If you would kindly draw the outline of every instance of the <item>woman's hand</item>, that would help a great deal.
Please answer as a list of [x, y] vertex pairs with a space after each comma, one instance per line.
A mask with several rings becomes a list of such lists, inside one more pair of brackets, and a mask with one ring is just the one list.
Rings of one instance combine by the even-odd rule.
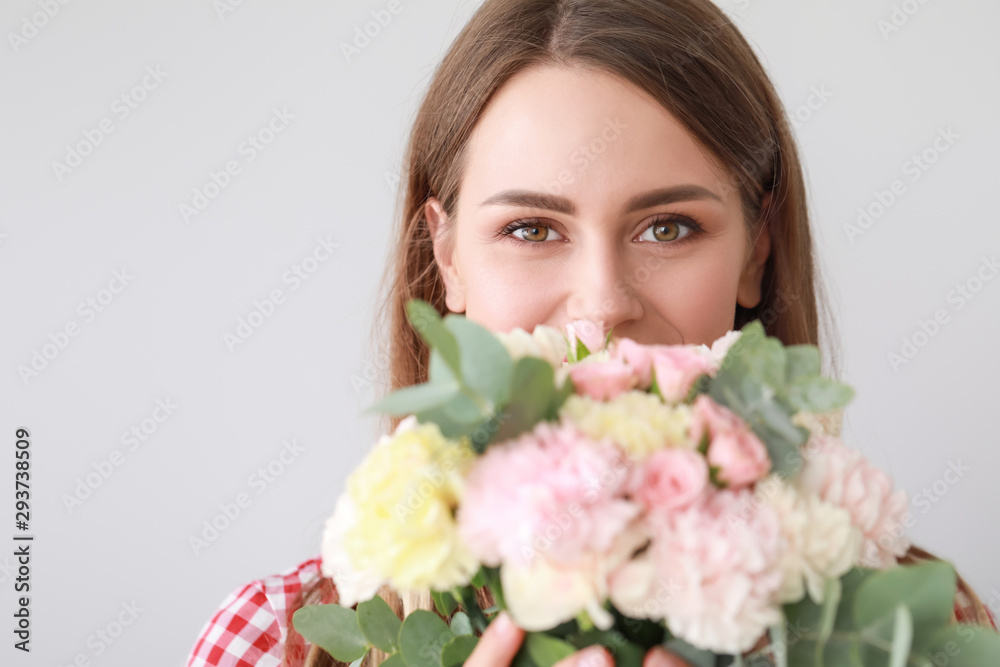
[[[524, 638], [524, 631], [517, 627], [505, 612], [501, 612], [499, 616], [489, 625], [469, 658], [464, 664], [468, 667], [485, 667], [508, 666], [517, 652]], [[614, 660], [606, 648], [598, 646], [590, 646], [558, 662], [554, 667], [614, 667]], [[660, 647], [655, 647], [646, 654], [642, 667], [690, 667], [689, 664]]]

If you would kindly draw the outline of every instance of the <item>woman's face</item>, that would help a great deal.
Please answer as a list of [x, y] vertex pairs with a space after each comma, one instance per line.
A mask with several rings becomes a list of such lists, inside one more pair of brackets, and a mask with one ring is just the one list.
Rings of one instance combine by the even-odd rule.
[[[613, 75], [587, 70], [539, 66], [522, 71], [497, 92], [470, 138], [468, 157], [457, 200], [456, 220], [448, 221], [439, 201], [431, 197], [425, 209], [435, 244], [435, 258], [445, 280], [447, 308], [500, 333], [518, 327], [531, 331], [537, 323], [561, 328], [575, 319], [599, 320], [616, 338], [627, 337], [644, 344], [710, 343], [733, 327], [736, 303], [751, 308], [759, 303], [761, 275], [770, 246], [766, 228], [750, 248], [738, 194], [730, 178], [671, 114], [633, 85]], [[449, 221], [451, 234], [438, 234]]]

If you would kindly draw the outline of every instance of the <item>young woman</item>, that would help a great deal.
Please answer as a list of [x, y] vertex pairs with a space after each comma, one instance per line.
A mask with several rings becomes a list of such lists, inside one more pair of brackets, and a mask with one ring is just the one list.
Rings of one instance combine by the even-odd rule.
[[[750, 47], [724, 14], [708, 0], [486, 0], [453, 44], [436, 73], [416, 118], [405, 158], [405, 192], [380, 320], [388, 326], [392, 390], [426, 380], [429, 352], [406, 320], [404, 306], [410, 298], [422, 298], [444, 312], [462, 313], [496, 332], [545, 324], [558, 327], [581, 317], [601, 322], [616, 335], [645, 343], [708, 343], [756, 318], [784, 344], [818, 344], [822, 298], [816, 278], [803, 175], [787, 117], [768, 77]], [[205, 627], [188, 665], [338, 665], [294, 632], [289, 620], [296, 607], [337, 599], [331, 583], [320, 576], [318, 558], [285, 573], [253, 582], [231, 595]], [[508, 665], [523, 635], [504, 620], [492, 624], [467, 665]], [[992, 620], [974, 593], [961, 581], [955, 617], [992, 626]], [[562, 665], [611, 664], [605, 651], [593, 650], [571, 656]], [[428, 599], [401, 600], [390, 590], [381, 591], [400, 612], [431, 607]], [[686, 664], [658, 649], [646, 658], [649, 665]], [[932, 557], [914, 548], [905, 562]]]

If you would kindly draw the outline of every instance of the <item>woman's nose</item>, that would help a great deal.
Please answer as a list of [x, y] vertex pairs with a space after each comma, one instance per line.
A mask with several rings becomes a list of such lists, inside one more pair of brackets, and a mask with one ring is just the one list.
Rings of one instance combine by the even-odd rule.
[[628, 278], [629, 265], [614, 249], [605, 248], [581, 255], [571, 270], [572, 280], [567, 305], [567, 315], [570, 320], [584, 319], [602, 323], [604, 332], [630, 321], [639, 320], [642, 316], [642, 306]]

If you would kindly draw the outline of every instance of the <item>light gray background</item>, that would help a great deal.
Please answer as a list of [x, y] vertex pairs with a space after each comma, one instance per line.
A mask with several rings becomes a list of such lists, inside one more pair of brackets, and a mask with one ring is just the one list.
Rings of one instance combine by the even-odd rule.
[[[439, 58], [479, 3], [459, 0], [411, 1], [350, 64], [339, 47], [388, 2], [245, 1], [221, 17], [211, 0], [147, 2], [73, 0], [16, 50], [8, 37], [40, 10], [39, 0], [8, 0], [0, 11], [0, 351], [0, 489], [1, 542], [12, 545], [14, 428], [25, 425], [32, 432], [32, 655], [12, 650], [12, 547], [0, 547], [0, 663], [66, 666], [82, 653], [96, 665], [181, 664], [199, 630], [226, 594], [247, 580], [285, 569], [317, 553], [321, 527], [347, 474], [372, 443], [374, 422], [358, 415], [373, 397], [370, 380], [385, 364], [367, 345], [370, 316], [396, 200], [391, 181], [419, 98]], [[719, 0], [759, 51], [789, 110], [803, 119], [797, 131], [808, 177], [820, 259], [841, 334], [846, 378], [859, 392], [847, 413], [846, 438], [894, 475], [912, 495], [936, 487], [934, 504], [926, 500], [911, 534], [917, 543], [952, 560], [988, 601], [1000, 584], [995, 562], [1000, 542], [991, 513], [997, 506], [1000, 279], [986, 281], [961, 310], [949, 293], [1000, 251], [1000, 228], [996, 212], [1000, 54], [1000, 4], [969, 0], [897, 4], [916, 13], [887, 36], [877, 22], [892, 19], [892, 1]], [[243, 169], [203, 212], [186, 223], [177, 208], [234, 158]], [[230, 352], [222, 337], [275, 288], [287, 298], [246, 342]], [[61, 183], [52, 166], [106, 117], [115, 128]], [[882, 217], [851, 243], [844, 228], [898, 178], [906, 188]], [[208, 547], [195, 554], [188, 541], [241, 492], [252, 501]], [[71, 321], [81, 330], [37, 376], [24, 383], [17, 370]], [[948, 318], [913, 359], [894, 371], [887, 359], [940, 308]], [[340, 247], [295, 291], [281, 277], [327, 236]], [[238, 151], [242, 141], [268, 124], [275, 107], [295, 117], [251, 163]], [[157, 400], [170, 398], [179, 408], [133, 451], [122, 445], [120, 434], [153, 415]], [[124, 460], [82, 504], [69, 511], [63, 500], [117, 448]], [[916, 183], [905, 170], [907, 159], [931, 146], [941, 127], [959, 136]], [[77, 308], [124, 268], [134, 279], [89, 323]], [[142, 609], [135, 622], [99, 656], [93, 636], [132, 601]], [[167, 75], [125, 119], [112, 104], [142, 81], [148, 66]], [[303, 450], [267, 485], [250, 479], [293, 439]], [[958, 464], [969, 467], [959, 478], [946, 472]]]

